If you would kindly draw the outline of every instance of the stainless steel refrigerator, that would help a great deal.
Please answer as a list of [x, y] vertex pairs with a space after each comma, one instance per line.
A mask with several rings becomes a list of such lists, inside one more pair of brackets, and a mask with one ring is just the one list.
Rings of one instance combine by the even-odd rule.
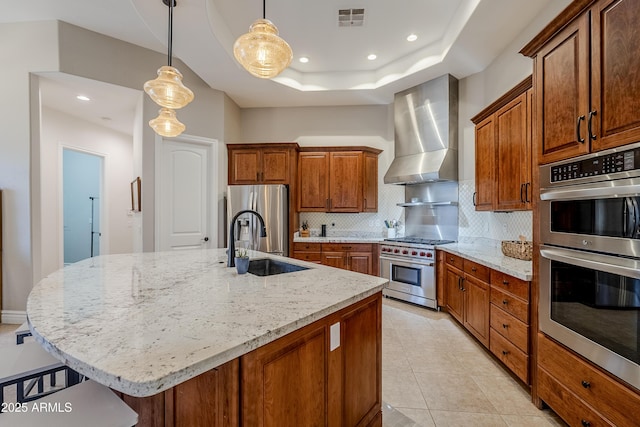
[[[250, 209], [259, 213], [265, 221], [266, 237], [260, 237], [259, 221], [255, 215], [247, 213], [242, 214], [236, 219], [235, 232], [235, 247], [252, 249], [274, 254], [288, 256], [288, 225], [289, 205], [288, 190], [285, 185], [232, 185], [227, 187], [227, 208], [226, 233], [230, 232], [231, 221], [237, 213], [243, 210]], [[227, 247], [229, 240], [227, 235]]]

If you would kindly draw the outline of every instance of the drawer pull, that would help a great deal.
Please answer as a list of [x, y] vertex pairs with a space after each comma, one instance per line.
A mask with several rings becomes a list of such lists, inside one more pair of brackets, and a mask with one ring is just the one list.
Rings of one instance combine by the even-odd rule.
[[590, 388], [590, 382], [583, 380], [582, 379], [581, 383], [583, 387], [587, 389]]
[[505, 299], [502, 301], [503, 305], [507, 305], [508, 304], [508, 300]]
[[510, 283], [506, 280], [504, 280], [502, 281], [503, 285], [508, 286], [509, 284]]
[[589, 421], [582, 419], [581, 421], [581, 425], [585, 427], [590, 427], [591, 423]]
[[477, 269], [476, 267], [472, 267], [471, 269], [474, 273], [475, 271], [476, 273]]
[[506, 356], [507, 355], [509, 354], [509, 351], [503, 350], [502, 349], [502, 354]]
[[454, 258], [449, 258], [449, 261], [453, 263], [454, 262]]
[[502, 327], [505, 329], [509, 328], [508, 327], [508, 325], [506, 324], [502, 324]]

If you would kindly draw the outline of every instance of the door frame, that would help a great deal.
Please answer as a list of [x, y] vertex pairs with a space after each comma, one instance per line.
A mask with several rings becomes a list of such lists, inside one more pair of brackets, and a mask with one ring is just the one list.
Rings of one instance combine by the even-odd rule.
[[58, 183], [59, 192], [58, 197], [58, 229], [60, 236], [58, 239], [59, 245], [58, 252], [59, 268], [64, 267], [64, 169], [64, 158], [63, 154], [65, 149], [96, 156], [101, 158], [100, 197], [101, 203], [99, 203], [101, 235], [99, 242], [100, 254], [108, 254], [109, 249], [108, 240], [105, 236], [109, 236], [109, 226], [108, 211], [102, 201], [108, 200], [109, 195], [108, 190], [108, 184], [105, 175], [106, 167], [108, 160], [108, 154], [60, 142], [58, 145], [58, 162], [59, 166]]
[[154, 251], [160, 251], [161, 216], [162, 212], [161, 208], [160, 191], [161, 175], [163, 159], [163, 152], [162, 145], [165, 140], [174, 143], [186, 143], [206, 147], [209, 158], [207, 174], [207, 178], [209, 185], [208, 195], [209, 201], [207, 208], [207, 225], [209, 241], [203, 245], [203, 248], [217, 247], [218, 233], [218, 229], [217, 224], [218, 220], [217, 197], [218, 177], [216, 172], [218, 163], [218, 140], [210, 138], [181, 134], [179, 137], [166, 138], [156, 134], [155, 143], [155, 155], [154, 192], [156, 196], [154, 202], [155, 219], [154, 224]]

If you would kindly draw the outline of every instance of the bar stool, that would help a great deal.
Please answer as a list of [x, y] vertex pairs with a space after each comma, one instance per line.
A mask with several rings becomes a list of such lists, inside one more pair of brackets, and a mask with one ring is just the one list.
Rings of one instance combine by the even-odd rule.
[[[65, 387], [78, 383], [78, 374], [67, 367], [48, 353], [36, 342], [29, 342], [21, 345], [0, 347], [0, 382], [0, 402], [4, 402], [4, 388], [16, 384], [16, 399], [18, 403], [28, 402], [54, 392], [59, 389], [44, 390], [44, 376], [53, 375], [60, 371], [65, 371]], [[38, 386], [37, 394], [29, 395], [36, 382]], [[25, 388], [25, 384], [29, 380], [29, 385]]]
[[24, 338], [30, 336], [32, 336], [32, 334], [26, 322], [22, 324], [15, 330], [16, 340], [16, 344], [23, 344], [24, 342]]
[[0, 424], [9, 426], [36, 427], [46, 426], [51, 427], [132, 427], [138, 423], [138, 414], [134, 411], [112, 391], [107, 387], [90, 380], [88, 380], [37, 400], [25, 404], [19, 408], [22, 412], [17, 411], [0, 414]]

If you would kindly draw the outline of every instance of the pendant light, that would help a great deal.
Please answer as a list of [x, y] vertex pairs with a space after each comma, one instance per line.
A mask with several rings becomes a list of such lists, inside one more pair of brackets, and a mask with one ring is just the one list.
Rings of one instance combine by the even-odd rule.
[[287, 42], [278, 36], [278, 30], [272, 22], [266, 19], [266, 0], [263, 0], [263, 18], [255, 21], [250, 27], [249, 32], [239, 37], [234, 44], [234, 55], [237, 61], [251, 74], [260, 78], [272, 78], [276, 76], [289, 66], [293, 57], [292, 51]]
[[176, 0], [163, 0], [163, 3], [169, 7], [168, 40], [168, 65], [160, 67], [157, 72], [158, 76], [156, 79], [148, 81], [144, 84], [144, 89], [151, 99], [163, 108], [161, 109], [158, 117], [150, 121], [149, 124], [159, 135], [166, 136], [176, 136], [183, 132], [186, 127], [177, 120], [174, 110], [184, 107], [194, 99], [194, 95], [192, 91], [182, 84], [182, 75], [176, 68], [172, 66], [172, 40], [173, 18], [173, 9], [176, 4]]
[[150, 127], [159, 135], [169, 137], [174, 137], [180, 135], [186, 128], [184, 124], [177, 120], [176, 114], [174, 110], [167, 108], [160, 108], [158, 117], [149, 121]]

